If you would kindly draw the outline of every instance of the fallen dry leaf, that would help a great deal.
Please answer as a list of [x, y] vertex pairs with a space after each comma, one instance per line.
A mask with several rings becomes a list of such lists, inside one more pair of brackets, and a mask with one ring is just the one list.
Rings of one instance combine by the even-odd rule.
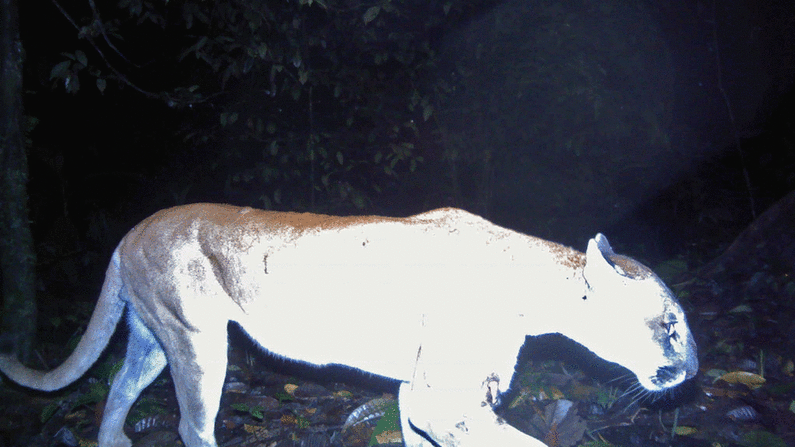
[[757, 374], [743, 371], [733, 371], [735, 372], [730, 372], [719, 377], [718, 380], [722, 380], [728, 383], [734, 384], [739, 383], [745, 385], [751, 389], [755, 389], [761, 387], [766, 381], [763, 377]]

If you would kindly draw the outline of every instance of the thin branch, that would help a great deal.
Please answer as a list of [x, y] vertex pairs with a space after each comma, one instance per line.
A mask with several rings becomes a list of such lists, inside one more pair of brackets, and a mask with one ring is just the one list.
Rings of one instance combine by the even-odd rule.
[[115, 51], [118, 56], [128, 63], [137, 68], [140, 68], [140, 66], [132, 62], [123, 55], [115, 46], [110, 40], [107, 34], [103, 23], [101, 19], [95, 4], [94, 0], [88, 0], [92, 11], [94, 16], [94, 23], [98, 28], [106, 43], [111, 49]]
[[[145, 90], [132, 83], [129, 79], [112, 65], [105, 56], [103, 52], [96, 44], [91, 36], [88, 33], [82, 34], [100, 56], [108, 68], [113, 72], [117, 79], [140, 93], [149, 98], [156, 99], [162, 99], [162, 96]], [[81, 29], [66, 11], [58, 2], [57, 0], [51, 0], [52, 2], [64, 16], [80, 34]]]

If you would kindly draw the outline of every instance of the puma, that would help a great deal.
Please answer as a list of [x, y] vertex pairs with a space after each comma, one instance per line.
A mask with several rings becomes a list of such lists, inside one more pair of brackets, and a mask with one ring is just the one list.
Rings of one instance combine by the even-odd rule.
[[[25, 387], [47, 391], [62, 388], [82, 376], [102, 353], [126, 308], [130, 330], [126, 358], [109, 392], [99, 433], [100, 447], [131, 446], [123, 428], [128, 411], [143, 389], [169, 364], [180, 408], [179, 434], [187, 447], [216, 446], [214, 427], [227, 367], [227, 325], [232, 320], [268, 352], [313, 365], [339, 364], [400, 380], [399, 407], [406, 446], [543, 446], [542, 442], [519, 432], [491, 411], [512, 380], [518, 353], [527, 336], [558, 332], [584, 345], [600, 357], [630, 369], [644, 388], [656, 392], [672, 387], [697, 374], [696, 347], [680, 305], [666, 286], [644, 265], [615, 253], [601, 234], [590, 240], [585, 254], [557, 244], [515, 232], [458, 209], [440, 209], [405, 218], [333, 216], [264, 211], [216, 204], [196, 204], [165, 209], [144, 220], [127, 234], [113, 253], [96, 309], [77, 348], [60, 367], [47, 373], [29, 369], [7, 354], [0, 358], [0, 371]], [[301, 317], [284, 318], [298, 310]]]

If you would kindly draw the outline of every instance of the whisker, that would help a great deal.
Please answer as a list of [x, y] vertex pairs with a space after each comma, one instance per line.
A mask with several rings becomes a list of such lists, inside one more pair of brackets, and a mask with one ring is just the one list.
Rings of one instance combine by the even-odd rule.
[[616, 383], [620, 383], [627, 379], [634, 376], [633, 375], [632, 373], [624, 373], [619, 375], [618, 375], [607, 381], [607, 383], [611, 384]]

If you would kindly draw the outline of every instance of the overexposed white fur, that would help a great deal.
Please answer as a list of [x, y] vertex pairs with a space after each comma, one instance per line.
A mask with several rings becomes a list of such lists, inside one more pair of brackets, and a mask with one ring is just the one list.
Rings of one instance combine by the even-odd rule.
[[682, 310], [669, 290], [650, 270], [630, 258], [615, 254], [602, 234], [591, 240], [585, 253], [500, 227], [465, 211], [447, 208], [400, 219], [371, 216], [346, 218], [308, 214], [268, 212], [222, 205], [198, 204], [162, 210], [129, 231], [114, 254], [97, 307], [82, 342], [62, 366], [46, 374], [28, 369], [9, 356], [0, 356], [0, 369], [14, 381], [38, 389], [57, 389], [79, 378], [101, 353], [126, 305], [131, 327], [126, 364], [112, 385], [99, 436], [100, 447], [128, 447], [130, 442], [123, 432], [123, 422], [132, 403], [168, 362], [177, 392], [181, 416], [179, 431], [187, 447], [215, 447], [213, 429], [226, 370], [227, 323], [234, 320], [264, 349], [287, 358], [316, 365], [340, 364], [401, 380], [399, 397], [402, 427], [407, 447], [430, 447], [429, 439], [442, 446], [539, 446], [544, 444], [516, 430], [494, 414], [491, 407], [511, 383], [518, 352], [526, 336], [557, 332], [572, 338], [605, 359], [628, 367], [647, 390], [658, 391], [677, 385], [697, 371], [696, 349]]

